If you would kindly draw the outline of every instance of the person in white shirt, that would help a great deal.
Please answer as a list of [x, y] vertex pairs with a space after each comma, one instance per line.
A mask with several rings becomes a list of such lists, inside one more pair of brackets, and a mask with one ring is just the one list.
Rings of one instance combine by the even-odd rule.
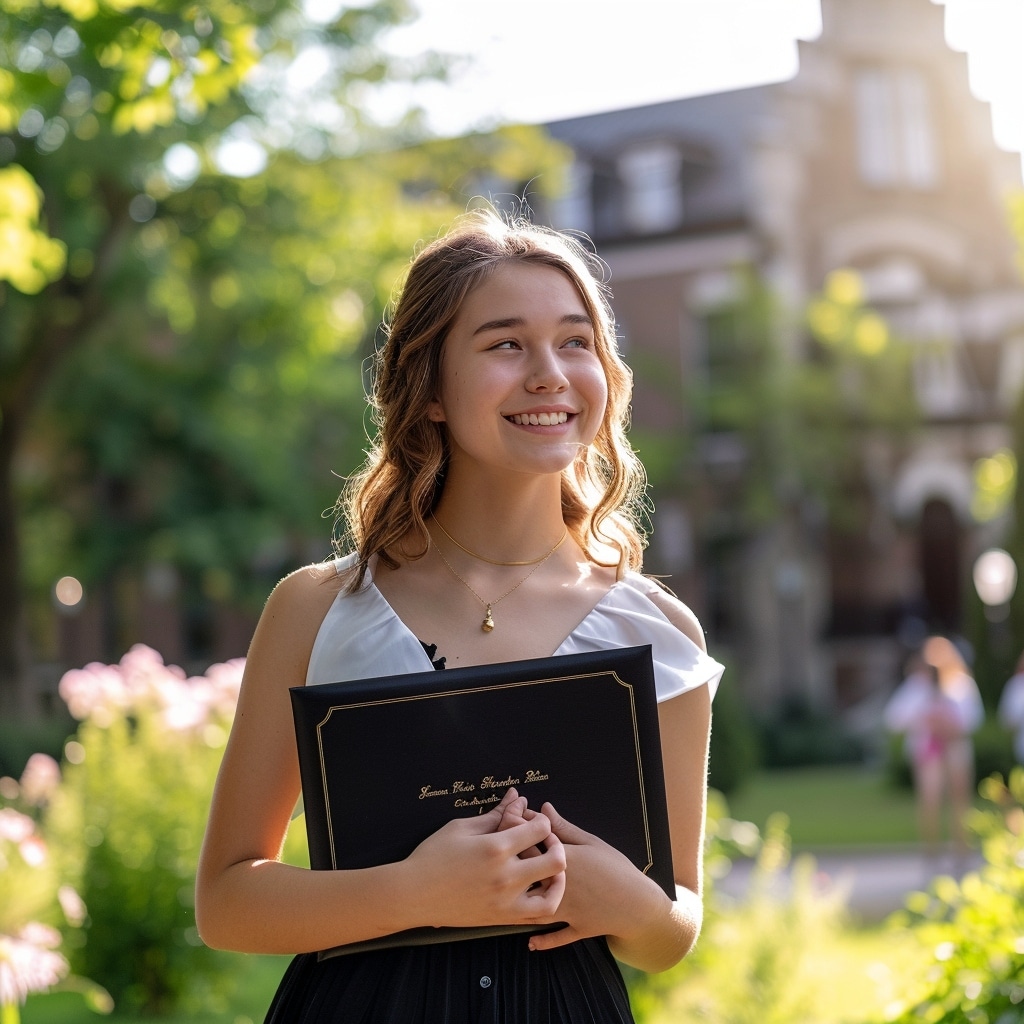
[[957, 859], [961, 861], [967, 851], [964, 820], [972, 799], [974, 783], [974, 753], [972, 735], [983, 721], [984, 709], [978, 688], [956, 646], [946, 637], [932, 635], [909, 661], [907, 674], [887, 703], [882, 716], [888, 730], [905, 735], [905, 751], [912, 768], [918, 812], [919, 833], [929, 857], [935, 857], [940, 845], [943, 804], [948, 799], [950, 813], [950, 830]]

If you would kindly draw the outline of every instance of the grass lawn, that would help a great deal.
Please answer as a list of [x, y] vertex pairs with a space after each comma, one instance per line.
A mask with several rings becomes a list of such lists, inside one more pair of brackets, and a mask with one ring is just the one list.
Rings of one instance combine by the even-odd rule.
[[772, 812], [782, 811], [789, 817], [789, 830], [794, 848], [817, 851], [831, 847], [879, 846], [917, 843], [914, 796], [910, 790], [895, 787], [878, 771], [856, 766], [830, 766], [760, 772], [728, 798], [730, 817], [750, 821], [762, 828]]

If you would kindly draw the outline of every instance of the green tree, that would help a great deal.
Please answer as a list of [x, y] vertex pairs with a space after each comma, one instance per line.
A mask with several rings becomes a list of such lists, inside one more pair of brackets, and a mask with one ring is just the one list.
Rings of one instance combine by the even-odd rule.
[[[7, 248], [2, 275], [11, 283], [0, 295], [0, 690], [6, 706], [25, 669], [26, 654], [22, 618], [23, 576], [15, 486], [16, 460], [45, 431], [54, 447], [67, 435], [64, 424], [47, 423], [41, 405], [77, 353], [79, 365], [72, 368], [82, 392], [81, 371], [93, 368], [98, 353], [84, 351], [99, 338], [107, 358], [147, 333], [161, 296], [148, 288], [153, 271], [138, 251], [142, 233], [160, 201], [159, 180], [167, 177], [167, 154], [194, 155], [201, 167], [254, 108], [241, 87], [261, 60], [294, 58], [300, 44], [295, 9], [278, 1], [245, 6], [225, 0], [193, 5], [101, 3], [80, 0], [46, 4], [24, 0], [5, 5], [0, 21], [0, 161], [5, 164], [2, 231], [5, 239], [26, 239], [31, 245]], [[320, 40], [364, 68], [381, 67], [363, 54], [375, 31], [358, 23], [364, 18], [378, 26], [401, 13], [394, 4], [379, 4], [319, 29]], [[95, 481], [100, 492], [112, 490], [102, 479]]]
[[[334, 502], [335, 479], [353, 466], [365, 436], [360, 364], [394, 280], [414, 244], [465, 207], [487, 173], [514, 183], [559, 160], [537, 133], [522, 129], [414, 146], [424, 133], [415, 110], [383, 127], [366, 116], [371, 90], [400, 80], [444, 73], [440, 57], [398, 63], [383, 56], [380, 33], [411, 13], [400, 0], [344, 8], [329, 22], [313, 22], [294, 1], [99, 4], [88, 0], [20, 0], [0, 13], [0, 85], [0, 229], [0, 237], [23, 240], [0, 259], [0, 701], [10, 709], [27, 666], [23, 596], [40, 601], [56, 576], [71, 572], [109, 597], [146, 565], [171, 565], [200, 597], [239, 600], [266, 588], [259, 576], [308, 554], [309, 538], [325, 532], [317, 513]], [[113, 646], [127, 646], [111, 615]]]
[[[1004, 476], [1003, 485], [997, 492], [993, 517], [1009, 506], [1011, 524], [1005, 547], [1016, 563], [1019, 579], [1009, 602], [1008, 621], [995, 627], [984, 618], [976, 595], [971, 595], [971, 604], [976, 613], [974, 637], [977, 643], [981, 674], [979, 681], [988, 709], [994, 710], [1002, 690], [1024, 648], [1024, 488], [1019, 484], [1020, 468], [1024, 463], [1024, 390], [1018, 398], [1010, 420], [1012, 452], [1003, 453]], [[1018, 244], [1017, 266], [1024, 280], [1024, 192], [1018, 192], [1011, 198], [1009, 206], [1010, 223]], [[993, 632], [998, 639], [993, 645]]]
[[704, 432], [736, 435], [746, 455], [741, 504], [748, 520], [759, 524], [774, 519], [782, 506], [809, 499], [824, 508], [830, 524], [841, 529], [859, 524], [857, 504], [850, 499], [862, 490], [861, 444], [873, 431], [896, 439], [911, 428], [919, 416], [911, 385], [911, 350], [891, 333], [885, 321], [864, 303], [860, 280], [854, 271], [842, 270], [832, 273], [799, 320], [786, 313], [768, 287], [753, 275], [746, 276], [739, 296], [707, 317], [708, 376], [696, 386], [693, 397]]

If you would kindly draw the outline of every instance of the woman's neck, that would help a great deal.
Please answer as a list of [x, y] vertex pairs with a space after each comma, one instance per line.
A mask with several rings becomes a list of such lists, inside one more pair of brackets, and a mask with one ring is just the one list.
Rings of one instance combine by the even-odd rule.
[[443, 531], [458, 545], [486, 559], [513, 561], [531, 558], [556, 544], [564, 532], [559, 481], [544, 478], [525, 486], [463, 487], [448, 481], [434, 514]]

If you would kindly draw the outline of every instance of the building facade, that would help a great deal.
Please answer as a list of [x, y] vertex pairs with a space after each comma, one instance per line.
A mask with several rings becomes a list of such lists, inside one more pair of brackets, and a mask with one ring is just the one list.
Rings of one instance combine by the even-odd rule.
[[[979, 460], [998, 458], [1010, 445], [1008, 418], [1024, 381], [1024, 288], [1006, 200], [1021, 184], [1020, 156], [996, 148], [989, 107], [969, 93], [966, 56], [945, 44], [943, 8], [927, 0], [822, 0], [822, 34], [800, 45], [800, 71], [787, 82], [560, 121], [546, 126], [574, 154], [567, 192], [545, 215], [555, 226], [586, 231], [608, 265], [623, 348], [637, 375], [633, 431], [642, 455], [657, 467], [650, 565], [696, 608], [717, 648], [728, 652], [749, 702], [763, 709], [793, 696], [827, 711], [851, 713], [880, 701], [898, 678], [902, 658], [924, 630], [963, 634], [971, 565], [1007, 529], [1006, 515], [979, 515], [975, 475]], [[856, 524], [839, 529], [821, 507], [779, 480], [775, 510], [756, 525], [736, 512], [737, 486], [751, 470], [749, 440], [717, 425], [691, 399], [729, 357], [720, 322], [751, 274], [789, 316], [775, 341], [793, 363], [808, 357], [802, 313], [838, 271], [857, 282], [864, 305], [879, 314], [909, 352], [915, 423], [899, 436], [861, 432], [856, 451]]]

